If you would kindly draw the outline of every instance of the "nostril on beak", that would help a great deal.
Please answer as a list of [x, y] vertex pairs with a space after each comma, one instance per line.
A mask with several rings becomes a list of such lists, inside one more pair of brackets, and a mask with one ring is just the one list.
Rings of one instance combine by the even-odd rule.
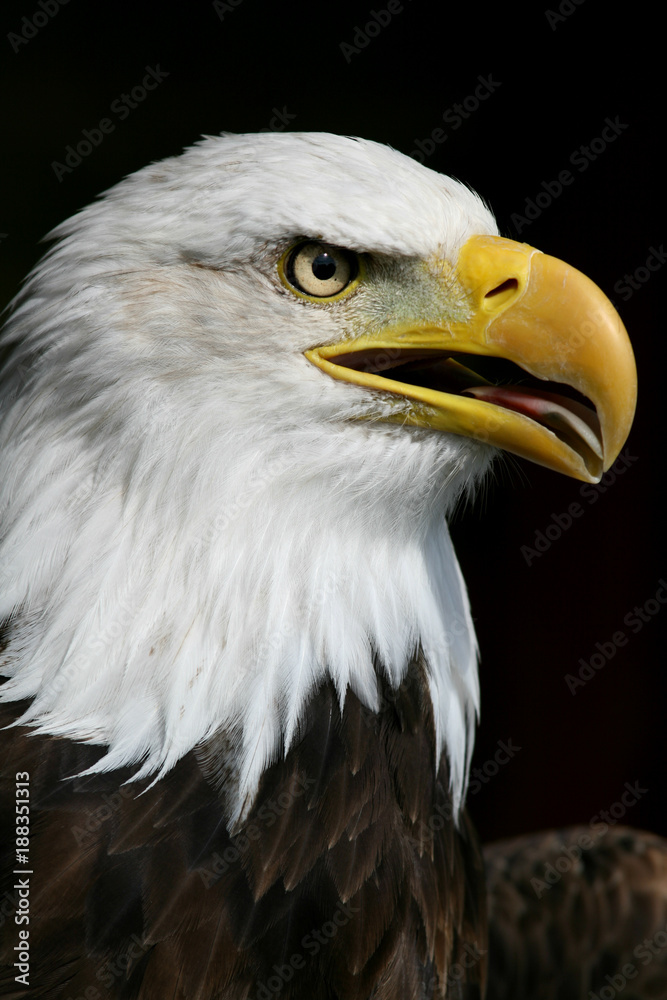
[[518, 281], [514, 278], [509, 278], [486, 293], [485, 298], [491, 298], [505, 292], [516, 291], [518, 288]]

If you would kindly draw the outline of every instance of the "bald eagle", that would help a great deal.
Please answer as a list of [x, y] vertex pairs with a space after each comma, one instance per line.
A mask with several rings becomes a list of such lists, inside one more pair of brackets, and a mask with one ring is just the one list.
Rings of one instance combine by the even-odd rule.
[[[376, 143], [320, 133], [209, 137], [183, 154], [138, 171], [54, 231], [56, 242], [26, 282], [5, 329], [0, 448], [1, 705], [5, 842], [2, 996], [224, 1000], [389, 1000], [482, 995], [488, 951], [483, 860], [463, 806], [479, 698], [476, 645], [468, 600], [445, 520], [462, 495], [473, 494], [500, 448], [591, 483], [614, 461], [630, 429], [636, 393], [633, 356], [621, 320], [600, 290], [575, 269], [532, 248], [499, 237], [491, 212], [470, 189]], [[512, 850], [491, 861], [493, 892], [501, 894]]]

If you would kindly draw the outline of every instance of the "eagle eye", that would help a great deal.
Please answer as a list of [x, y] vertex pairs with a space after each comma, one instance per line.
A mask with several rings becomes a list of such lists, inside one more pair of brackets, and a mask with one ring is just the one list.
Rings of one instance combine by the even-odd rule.
[[353, 252], [316, 241], [308, 241], [297, 244], [286, 253], [279, 264], [279, 271], [284, 283], [294, 291], [310, 298], [331, 299], [350, 289], [359, 273], [359, 264], [357, 255]]

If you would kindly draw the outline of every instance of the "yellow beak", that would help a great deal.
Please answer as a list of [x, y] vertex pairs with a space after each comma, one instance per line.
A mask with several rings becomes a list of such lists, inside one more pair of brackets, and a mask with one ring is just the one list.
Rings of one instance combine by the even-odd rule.
[[[473, 236], [462, 246], [456, 267], [457, 282], [468, 305], [463, 320], [390, 324], [381, 331], [306, 351], [306, 357], [330, 376], [365, 387], [402, 396], [414, 404], [391, 419], [475, 438], [586, 482], [596, 482], [617, 457], [629, 433], [636, 402], [636, 371], [631, 345], [619, 316], [602, 291], [578, 270], [527, 245], [493, 236]], [[462, 366], [460, 354], [500, 358], [519, 367], [522, 384], [494, 385], [475, 372], [475, 357], [467, 357]], [[523, 383], [530, 376], [546, 382], [544, 389]], [[411, 384], [411, 374], [418, 383], [421, 377], [428, 385]]]

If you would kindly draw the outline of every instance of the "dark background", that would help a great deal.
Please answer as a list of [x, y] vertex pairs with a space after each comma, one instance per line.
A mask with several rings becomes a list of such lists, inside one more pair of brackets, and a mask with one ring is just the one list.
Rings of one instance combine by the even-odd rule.
[[[554, 825], [588, 821], [620, 800], [626, 781], [646, 790], [623, 821], [667, 834], [665, 799], [665, 606], [635, 633], [622, 620], [654, 596], [667, 567], [661, 542], [664, 420], [662, 296], [666, 269], [648, 272], [645, 261], [667, 236], [661, 212], [663, 117], [658, 101], [662, 81], [652, 43], [664, 30], [625, 7], [618, 21], [604, 3], [587, 2], [490, 9], [393, 0], [389, 18], [385, 1], [345, 9], [333, 4], [269, 5], [253, 0], [184, 3], [180, 12], [155, 5], [31, 2], [5, 4], [2, 16], [2, 207], [0, 217], [0, 300], [7, 303], [42, 250], [37, 243], [48, 230], [106, 188], [147, 162], [178, 153], [202, 134], [280, 127], [287, 118], [289, 129], [340, 132], [381, 140], [408, 154], [420, 148], [427, 166], [467, 181], [488, 200], [504, 233], [566, 260], [591, 276], [615, 302], [634, 342], [640, 378], [639, 408], [621, 472], [601, 489], [581, 493], [582, 484], [517, 460], [504, 461], [481, 499], [458, 517], [452, 529], [470, 591], [481, 647], [482, 713], [474, 764], [483, 768], [505, 740], [522, 749], [468, 800], [483, 840]], [[564, 680], [621, 629], [629, 640], [573, 695]], [[52, 166], [106, 117], [115, 127], [78, 165], [58, 178]], [[584, 513], [529, 565], [522, 551], [575, 501]], [[140, 83], [149, 65], [169, 75], [123, 118], [109, 109]], [[600, 137], [608, 117], [627, 127], [581, 170], [581, 149]], [[493, 91], [454, 129], [456, 110], [490, 74]], [[544, 189], [568, 168], [574, 180], [548, 205]], [[542, 211], [526, 226], [517, 219], [541, 191]], [[638, 270], [636, 290], [623, 277]]]

